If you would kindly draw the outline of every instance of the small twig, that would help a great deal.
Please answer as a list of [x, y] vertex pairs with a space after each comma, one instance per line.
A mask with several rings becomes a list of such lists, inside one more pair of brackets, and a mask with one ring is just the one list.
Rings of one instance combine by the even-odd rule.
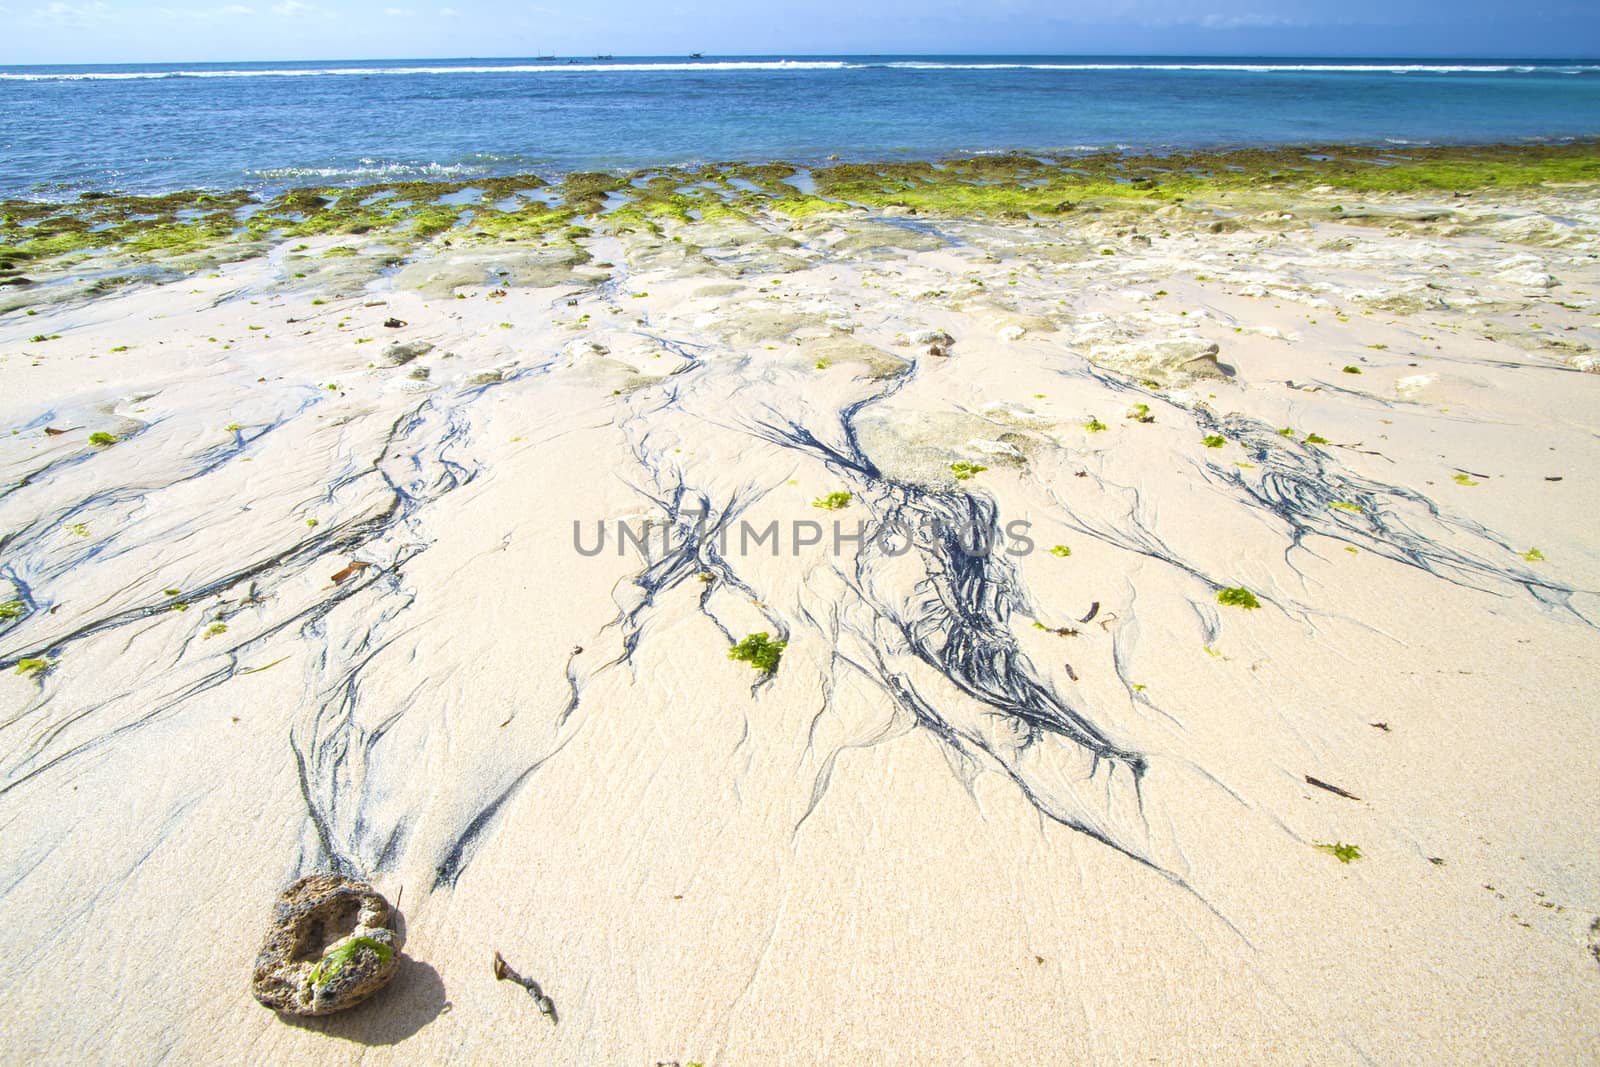
[[553, 1001], [542, 990], [537, 981], [521, 976], [508, 965], [499, 952], [495, 950], [492, 961], [493, 974], [496, 980], [510, 981], [523, 987], [535, 1001], [540, 1012], [551, 1020], [553, 1025], [559, 1021]]
[[1318, 779], [1307, 774], [1304, 778], [1305, 782], [1312, 785], [1345, 798], [1359, 801], [1361, 798], [1344, 789]]

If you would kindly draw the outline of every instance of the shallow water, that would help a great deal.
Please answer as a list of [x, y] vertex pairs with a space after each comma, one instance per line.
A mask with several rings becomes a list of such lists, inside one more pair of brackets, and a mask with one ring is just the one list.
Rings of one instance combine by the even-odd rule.
[[701, 161], [919, 158], [1020, 149], [1050, 152], [1341, 142], [1384, 144], [1509, 141], [1600, 135], [1600, 64], [1574, 61], [1367, 61], [943, 57], [753, 58], [734, 60], [639, 59], [615, 62], [403, 61], [0, 68], [0, 195], [62, 195], [85, 189], [256, 188], [647, 166]]

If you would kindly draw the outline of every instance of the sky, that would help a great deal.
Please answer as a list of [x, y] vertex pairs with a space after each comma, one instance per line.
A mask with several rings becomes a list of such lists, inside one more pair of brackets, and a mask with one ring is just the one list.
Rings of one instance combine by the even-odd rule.
[[675, 5], [668, 0], [552, 0], [530, 4], [498, 0], [0, 0], [0, 65], [334, 59], [636, 55], [982, 54], [1245, 55], [1594, 58], [1600, 55], [1600, 3], [1595, 0], [1204, 0], [722, 0]]

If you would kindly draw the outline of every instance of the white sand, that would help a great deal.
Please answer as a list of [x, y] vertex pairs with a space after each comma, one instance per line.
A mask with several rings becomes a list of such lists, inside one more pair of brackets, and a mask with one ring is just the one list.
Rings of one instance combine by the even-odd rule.
[[[1315, 224], [1265, 214], [1221, 235], [1182, 215], [1018, 224], [827, 217], [757, 240], [693, 233], [706, 255], [603, 229], [588, 245], [599, 262], [555, 286], [438, 288], [451, 273], [485, 281], [480, 260], [446, 249], [399, 279], [296, 281], [284, 254], [0, 321], [0, 595], [32, 610], [0, 628], [0, 663], [45, 656], [47, 673], [0, 675], [0, 1057], [8, 1062], [571, 1063], [1590, 1062], [1600, 1057], [1600, 722], [1593, 713], [1600, 676], [1600, 375], [1600, 200], [1569, 190], [1461, 206], [1447, 223]], [[405, 913], [407, 959], [394, 986], [350, 1015], [292, 1026], [250, 1000], [247, 980], [274, 893], [298, 875], [337, 862], [370, 878]], [[964, 492], [1030, 524], [1037, 551], [993, 566], [987, 588], [953, 582], [944, 557], [792, 548], [787, 524], [965, 507]], [[574, 551], [573, 524], [661, 519], [679, 490], [761, 526], [780, 520], [784, 548], [662, 561]], [[947, 661], [951, 603], [975, 611], [978, 648], [1020, 651], [982, 700]], [[789, 635], [772, 680], [727, 657], [723, 630]], [[1067, 708], [1112, 756], [1047, 724], [1030, 729], [994, 695]], [[851, 416], [869, 472], [762, 428], [799, 427], [848, 460], [840, 412], [883, 393]], [[554, 998], [558, 1025], [489, 971], [494, 950]], [[1196, 378], [1178, 368], [1213, 342], [1234, 379]], [[382, 358], [396, 340], [437, 346], [401, 368]], [[1220, 586], [1248, 586], [1260, 610], [1218, 605]], [[910, 340], [927, 329], [955, 338], [946, 357]], [[856, 494], [840, 513], [810, 506], [836, 489]], [[1315, 845], [1359, 845], [1348, 865]], [[989, 468], [957, 482], [958, 460]], [[373, 565], [335, 586], [351, 559]]]

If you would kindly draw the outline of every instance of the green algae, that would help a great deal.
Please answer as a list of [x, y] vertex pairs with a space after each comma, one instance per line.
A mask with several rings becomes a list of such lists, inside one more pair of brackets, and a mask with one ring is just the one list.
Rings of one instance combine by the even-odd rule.
[[320, 959], [310, 972], [309, 979], [312, 986], [319, 988], [331, 981], [347, 966], [352, 962], [361, 950], [372, 951], [380, 961], [388, 961], [393, 955], [393, 947], [375, 939], [363, 936], [353, 938]]
[[1220, 590], [1216, 595], [1216, 601], [1220, 604], [1228, 606], [1235, 606], [1248, 609], [1256, 609], [1260, 607], [1259, 601], [1251, 591], [1243, 587], [1231, 587]]
[[1459, 473], [1454, 475], [1452, 480], [1457, 484], [1464, 486], [1476, 486], [1480, 484], [1478, 481], [1473, 479], [1465, 473]]
[[1321, 445], [1329, 443], [1328, 439], [1316, 433], [1308, 433], [1305, 438], [1305, 443], [1313, 445]]
[[1365, 510], [1361, 505], [1350, 502], [1342, 501], [1333, 501], [1328, 504], [1330, 508], [1353, 513], [1361, 513]]
[[752, 633], [730, 648], [727, 656], [731, 659], [749, 663], [754, 668], [770, 674], [777, 670], [787, 641], [771, 641], [767, 632]]
[[1057, 544], [1049, 550], [1050, 554], [1057, 557], [1064, 558], [1071, 556], [1072, 552], [1068, 546]]
[[25, 606], [23, 601], [19, 599], [13, 599], [5, 602], [0, 602], [0, 621], [12, 621], [21, 617], [25, 612]]
[[1332, 855], [1345, 865], [1363, 857], [1362, 856], [1359, 846], [1341, 843], [1318, 843], [1314, 845], [1316, 849]]
[[[108, 253], [190, 265], [198, 255], [221, 261], [261, 255], [273, 242], [319, 236], [379, 234], [403, 257], [426, 241], [581, 241], [575, 222], [592, 217], [608, 232], [645, 231], [661, 237], [665, 228], [765, 217], [799, 222], [821, 214], [872, 209], [979, 218], [1048, 219], [1076, 213], [1120, 212], [1123, 219], [1162, 210], [1163, 228], [1184, 217], [1200, 228], [1282, 228], [1274, 213], [1295, 196], [1321, 197], [1330, 189], [1367, 196], [1508, 191], [1600, 184], [1600, 145], [1592, 141], [1561, 145], [1416, 147], [1329, 146], [1160, 155], [1106, 154], [1052, 158], [1015, 154], [946, 160], [829, 164], [810, 171], [814, 192], [798, 187], [794, 165], [783, 163], [721, 163], [621, 173], [578, 171], [550, 182], [534, 174], [441, 181], [396, 181], [357, 187], [305, 187], [267, 197], [244, 190], [139, 195], [90, 193], [73, 202], [0, 201], [0, 260], [13, 270], [63, 267], [74, 258]], [[1345, 206], [1315, 209], [1328, 217], [1388, 224], [1393, 214]], [[1225, 197], [1230, 217], [1216, 218], [1205, 204]], [[477, 203], [449, 203], [450, 197], [471, 188]]]
[[841, 510], [849, 506], [853, 498], [853, 493], [846, 491], [836, 491], [813, 501], [813, 506], [824, 510]]
[[967, 480], [987, 470], [987, 466], [961, 461], [950, 464], [949, 468], [957, 480]]
[[51, 668], [52, 664], [50, 660], [43, 658], [22, 658], [17, 661], [15, 671], [19, 675], [37, 677], [41, 676]]
[[1545, 560], [1545, 556], [1540, 549], [1536, 547], [1532, 547], [1526, 552], [1522, 554], [1522, 558], [1528, 562], [1541, 562]]
[[1202, 443], [1205, 447], [1212, 448], [1220, 448], [1225, 446], [1227, 442], [1225, 437], [1213, 434], [1207, 435], [1202, 439]]
[[1362, 373], [1361, 368], [1351, 365], [1347, 365], [1342, 368], [1342, 372], [1346, 374], [1353, 374], [1358, 375]]
[[1084, 425], [1085, 431], [1091, 433], [1103, 432], [1107, 430], [1108, 426], [1096, 417], [1092, 416]]

